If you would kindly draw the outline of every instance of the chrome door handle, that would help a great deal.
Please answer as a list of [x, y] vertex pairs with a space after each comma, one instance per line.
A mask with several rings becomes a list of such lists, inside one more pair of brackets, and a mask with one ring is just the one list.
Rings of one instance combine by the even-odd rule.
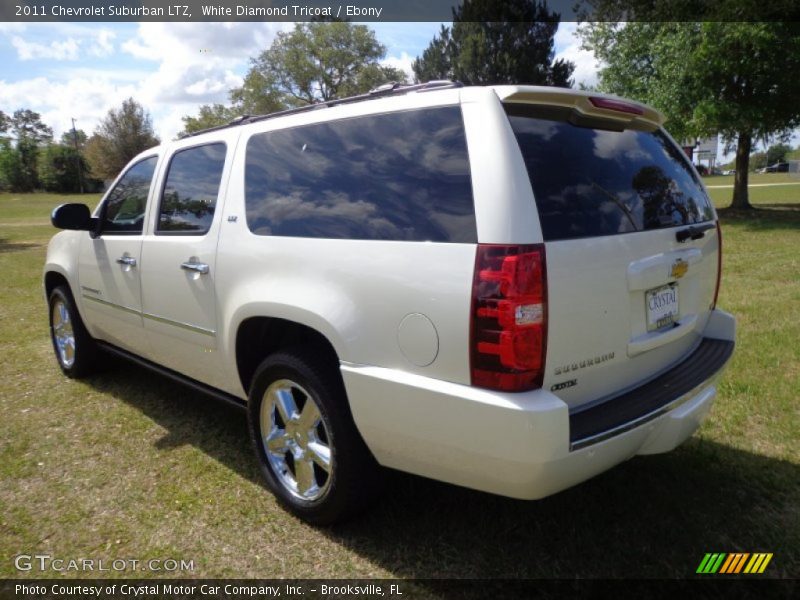
[[181, 264], [181, 268], [188, 271], [193, 271], [201, 274], [205, 274], [209, 273], [209, 265], [204, 263], [196, 262], [185, 262]]
[[133, 257], [127, 256], [123, 256], [116, 259], [116, 261], [118, 264], [130, 266], [132, 267], [137, 265], [137, 260]]

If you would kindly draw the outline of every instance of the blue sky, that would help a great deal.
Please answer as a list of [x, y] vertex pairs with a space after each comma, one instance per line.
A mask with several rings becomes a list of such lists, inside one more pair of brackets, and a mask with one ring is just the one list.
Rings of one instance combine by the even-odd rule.
[[[279, 29], [291, 27], [290, 23], [229, 23], [0, 23], [0, 109], [8, 114], [19, 108], [29, 108], [42, 114], [43, 120], [54, 129], [57, 136], [71, 126], [70, 118], [75, 118], [78, 127], [90, 134], [109, 109], [117, 107], [130, 95], [150, 110], [156, 132], [162, 139], [169, 139], [182, 129], [181, 116], [196, 113], [200, 104], [226, 102], [228, 90], [239, 85], [248, 68], [249, 59], [268, 47]], [[424, 49], [440, 27], [440, 23], [413, 22], [409, 23], [370, 23], [377, 39], [387, 47], [386, 63], [410, 71], [411, 63]], [[562, 23], [556, 38], [556, 53], [576, 63], [575, 81], [591, 84], [596, 81], [596, 68], [592, 54], [581, 50], [574, 35], [575, 23]]]

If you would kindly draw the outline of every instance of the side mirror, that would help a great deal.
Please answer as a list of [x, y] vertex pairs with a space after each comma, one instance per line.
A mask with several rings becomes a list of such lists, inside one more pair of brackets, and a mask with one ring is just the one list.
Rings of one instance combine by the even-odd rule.
[[83, 230], [88, 231], [94, 229], [94, 225], [89, 208], [85, 204], [71, 203], [67, 203], [59, 206], [54, 209], [51, 215], [51, 222], [53, 226], [59, 229], [74, 230]]

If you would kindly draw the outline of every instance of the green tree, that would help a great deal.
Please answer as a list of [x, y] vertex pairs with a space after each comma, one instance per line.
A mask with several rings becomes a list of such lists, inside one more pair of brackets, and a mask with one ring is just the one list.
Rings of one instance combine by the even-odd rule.
[[546, 2], [533, 0], [467, 0], [453, 10], [453, 24], [451, 28], [443, 27], [420, 57], [415, 60], [412, 67], [417, 81], [426, 81], [434, 79], [454, 79], [470, 85], [505, 84], [529, 84], [571, 87], [574, 64], [562, 59], [554, 60], [554, 37], [558, 28], [559, 14], [548, 10]]
[[39, 185], [37, 166], [38, 153], [41, 146], [52, 141], [52, 129], [42, 122], [40, 114], [28, 109], [20, 109], [15, 111], [10, 119], [4, 114], [0, 126], [5, 131], [9, 131], [13, 140], [13, 147], [8, 139], [3, 151], [2, 167], [4, 184], [14, 191], [25, 192], [33, 191]]
[[731, 206], [738, 209], [750, 208], [747, 185], [750, 155], [754, 139], [767, 139], [784, 133], [800, 124], [800, 78], [789, 76], [800, 69], [800, 24], [793, 22], [642, 22], [622, 23], [600, 22], [585, 26], [580, 29], [584, 44], [605, 64], [600, 73], [600, 89], [647, 102], [666, 114], [671, 132], [678, 138], [701, 137], [718, 133], [736, 145], [735, 182]]
[[82, 156], [72, 145], [58, 144], [50, 144], [40, 150], [38, 158], [38, 174], [41, 187], [47, 191], [59, 193], [76, 193], [80, 191], [82, 174], [88, 171], [87, 166]]
[[188, 134], [213, 127], [227, 124], [232, 120], [241, 114], [234, 107], [227, 107], [221, 104], [214, 104], [210, 105], [204, 105], [200, 107], [198, 116], [183, 116], [184, 128], [182, 134]]
[[243, 86], [230, 90], [230, 99], [233, 105], [231, 110], [239, 114], [256, 115], [268, 114], [286, 109], [291, 105], [277, 86], [271, 75], [263, 73], [254, 66], [249, 70], [244, 79]]
[[131, 97], [123, 102], [120, 108], [110, 110], [86, 144], [85, 153], [93, 177], [103, 180], [113, 179], [131, 159], [141, 152], [159, 143], [159, 139], [154, 135], [150, 114]]
[[766, 160], [768, 165], [772, 165], [779, 162], [783, 162], [787, 160], [787, 156], [792, 150], [790, 145], [783, 143], [779, 143], [770, 146], [766, 152]]
[[11, 129], [13, 136], [18, 140], [25, 139], [37, 144], [42, 144], [52, 141], [53, 134], [52, 129], [41, 121], [41, 115], [37, 112], [26, 109], [21, 109], [14, 112], [11, 122]]
[[420, 57], [416, 58], [412, 64], [412, 68], [416, 82], [424, 82], [442, 79], [455, 79], [453, 62], [456, 52], [449, 27], [442, 25], [440, 31], [431, 41]]
[[[749, 162], [749, 168], [752, 170], [757, 170], [766, 167], [768, 163], [767, 160], [767, 156], [765, 152], [756, 152], [751, 154]], [[735, 160], [733, 166], [735, 169]]]
[[17, 139], [15, 150], [18, 157], [18, 172], [14, 177], [15, 183], [13, 186], [14, 191], [25, 192], [31, 192], [35, 190], [39, 183], [38, 178], [38, 164], [39, 144], [33, 139], [24, 137]]
[[84, 148], [88, 138], [87, 134], [81, 129], [75, 129], [74, 134], [72, 129], [63, 132], [60, 140], [60, 144], [68, 146], [75, 147], [77, 142], [77, 148], [80, 149]]
[[0, 110], [0, 140], [5, 138], [11, 123], [9, 118], [4, 112]]
[[386, 54], [386, 48], [376, 40], [374, 32], [367, 27], [346, 22], [311, 22], [296, 24], [292, 31], [278, 33], [271, 47], [254, 59], [242, 87], [231, 91], [231, 98], [247, 113], [258, 114], [292, 106], [299, 106], [366, 92], [380, 84], [392, 81], [405, 82], [405, 74], [400, 70], [379, 64]]
[[6, 190], [17, 191], [21, 183], [21, 169], [20, 156], [8, 138], [0, 138], [0, 189]]
[[307, 23], [297, 23], [291, 32], [280, 32], [269, 48], [254, 58], [241, 86], [230, 91], [231, 107], [222, 104], [202, 105], [197, 116], [184, 116], [184, 134], [228, 123], [239, 116], [268, 114], [294, 107], [366, 92], [387, 82], [406, 82], [405, 72], [379, 63], [386, 56], [386, 48], [376, 40], [374, 32], [365, 26], [341, 21], [314, 21]]

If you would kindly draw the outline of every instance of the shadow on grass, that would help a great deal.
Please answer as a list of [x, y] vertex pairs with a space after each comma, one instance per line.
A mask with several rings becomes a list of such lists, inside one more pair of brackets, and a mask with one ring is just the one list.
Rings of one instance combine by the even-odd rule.
[[[327, 537], [398, 576], [410, 578], [691, 577], [706, 552], [775, 552], [768, 576], [797, 577], [800, 573], [800, 466], [696, 438], [670, 454], [638, 457], [590, 481], [552, 497], [536, 502], [516, 501], [395, 472], [389, 474], [386, 493], [378, 505], [358, 520], [322, 531]], [[190, 443], [242, 477], [261, 483], [249, 443], [245, 414], [137, 367], [127, 365], [89, 381], [94, 387], [132, 405], [168, 431], [156, 445], [165, 449]]]
[[752, 209], [746, 210], [727, 208], [718, 209], [717, 211], [723, 226], [730, 224], [737, 224], [744, 225], [747, 231], [765, 231], [779, 229], [800, 229], [800, 203], [782, 203], [762, 204], [755, 204]]
[[17, 252], [22, 251], [41, 246], [41, 244], [22, 242], [14, 242], [7, 240], [9, 239], [0, 238], [0, 254], [7, 253]]

